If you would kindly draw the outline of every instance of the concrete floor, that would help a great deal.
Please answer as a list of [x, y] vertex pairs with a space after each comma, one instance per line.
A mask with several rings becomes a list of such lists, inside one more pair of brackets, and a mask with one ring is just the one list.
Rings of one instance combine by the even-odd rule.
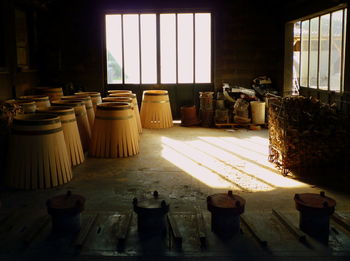
[[[219, 192], [225, 192], [229, 189], [246, 199], [246, 211], [264, 210], [269, 211], [274, 208], [294, 210], [294, 203], [293, 198], [295, 193], [311, 192], [318, 193], [321, 189], [313, 184], [307, 184], [292, 178], [284, 177], [267, 161], [268, 153], [268, 130], [252, 131], [244, 129], [236, 130], [214, 129], [195, 127], [188, 128], [177, 125], [173, 128], [156, 130], [144, 129], [140, 142], [140, 154], [130, 158], [108, 159], [87, 158], [84, 163], [74, 169], [74, 177], [72, 181], [60, 187], [51, 189], [35, 191], [18, 191], [10, 189], [1, 188], [0, 197], [4, 209], [22, 206], [44, 208], [47, 199], [55, 195], [71, 190], [86, 197], [87, 201], [86, 210], [119, 210], [132, 207], [132, 198], [150, 196], [155, 189], [162, 195], [168, 196], [171, 210], [179, 211], [193, 209], [194, 204], [206, 209], [206, 197], [211, 194]], [[350, 196], [343, 193], [324, 189], [329, 196], [337, 200], [337, 210], [348, 211], [350, 207]]]

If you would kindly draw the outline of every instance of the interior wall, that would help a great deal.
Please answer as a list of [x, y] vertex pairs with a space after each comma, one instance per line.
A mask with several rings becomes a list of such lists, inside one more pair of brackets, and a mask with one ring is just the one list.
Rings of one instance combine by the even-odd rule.
[[283, 25], [279, 16], [269, 3], [257, 3], [242, 0], [229, 2], [227, 1], [143, 1], [112, 1], [108, 0], [94, 1], [87, 1], [78, 0], [74, 1], [56, 1], [51, 7], [48, 16], [50, 20], [47, 26], [45, 34], [49, 36], [43, 51], [46, 65], [43, 69], [42, 74], [43, 81], [71, 82], [80, 89], [102, 91], [104, 87], [103, 76], [102, 38], [103, 34], [102, 20], [104, 10], [130, 10], [134, 11], [158, 9], [167, 10], [209, 9], [213, 12], [215, 32], [214, 65], [215, 88], [221, 87], [223, 82], [228, 82], [233, 85], [250, 87], [254, 78], [263, 75], [270, 76], [277, 89], [282, 90], [283, 56]]

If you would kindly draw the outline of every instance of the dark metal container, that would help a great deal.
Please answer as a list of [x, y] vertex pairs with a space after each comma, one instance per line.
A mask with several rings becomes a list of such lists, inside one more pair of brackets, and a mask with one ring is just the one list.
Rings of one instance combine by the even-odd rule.
[[72, 194], [70, 190], [64, 195], [59, 195], [52, 198], [47, 201], [47, 210], [49, 215], [51, 215], [52, 221], [52, 233], [58, 235], [75, 233], [80, 230], [80, 213], [84, 210], [85, 200], [83, 196], [76, 194]]
[[245, 205], [245, 200], [237, 195], [233, 195], [232, 191], [228, 191], [228, 194], [223, 193], [215, 194], [207, 197], [207, 207], [211, 214], [211, 228], [213, 232], [222, 237], [231, 237], [236, 234], [240, 231], [240, 214], [244, 213]]
[[329, 234], [330, 216], [334, 213], [336, 202], [334, 199], [325, 196], [325, 192], [320, 192], [320, 194], [311, 193], [295, 194], [294, 200], [295, 200], [296, 209], [300, 212], [299, 226], [301, 230], [325, 244], [328, 244]]
[[166, 235], [166, 221], [165, 216], [169, 210], [169, 204], [166, 203], [165, 199], [159, 197], [158, 192], [154, 191], [152, 198], [140, 201], [135, 197], [133, 201], [133, 206], [134, 210], [137, 214], [137, 218], [138, 230], [141, 233], [162, 235]]

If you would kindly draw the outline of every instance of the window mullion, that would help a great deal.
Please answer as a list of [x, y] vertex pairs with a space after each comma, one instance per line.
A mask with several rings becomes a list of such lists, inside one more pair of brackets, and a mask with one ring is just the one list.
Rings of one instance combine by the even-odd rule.
[[195, 13], [193, 13], [193, 83], [197, 82], [196, 81], [196, 75], [195, 71], [196, 63], [196, 59], [195, 50], [196, 52], [195, 45], [196, 44], [195, 37], [196, 32], [195, 28], [196, 30], [195, 21]]
[[311, 20], [309, 20], [308, 37], [308, 56], [307, 71], [308, 69], [307, 76], [307, 86], [308, 88], [312, 87], [310, 85], [310, 60], [311, 44]]
[[340, 50], [341, 56], [341, 60], [340, 77], [340, 92], [343, 92], [344, 88], [343, 80], [344, 76], [343, 74], [344, 72], [343, 68], [344, 64], [344, 52], [343, 54], [344, 48], [344, 35], [345, 31], [344, 30], [344, 26], [346, 21], [345, 20], [345, 9], [343, 9], [342, 16], [342, 30], [341, 47], [341, 52]]
[[330, 13], [329, 30], [329, 46], [328, 63], [328, 86], [327, 90], [330, 91], [330, 75], [331, 59], [331, 51], [332, 35], [332, 13]]
[[301, 77], [302, 73], [301, 70], [302, 66], [301, 65], [302, 61], [301, 57], [302, 57], [302, 30], [303, 23], [301, 21], [300, 24], [300, 48], [299, 63], [299, 73], [298, 78], [299, 88], [300, 90], [301, 82]]
[[160, 35], [160, 13], [157, 13], [156, 16], [156, 34], [157, 56], [156, 73], [157, 71], [157, 82], [155, 83], [160, 84], [161, 82], [161, 59], [160, 54], [161, 50]]
[[320, 38], [321, 32], [321, 18], [319, 15], [318, 20], [318, 45], [317, 49], [318, 47], [317, 60], [317, 89], [319, 89], [320, 79], [319, 75], [320, 63], [320, 55], [321, 49], [320, 51], [320, 46], [321, 36]]
[[125, 70], [124, 53], [124, 16], [125, 15], [121, 14], [121, 30], [122, 46], [122, 83], [124, 86], [125, 82]]
[[141, 38], [141, 16], [142, 15], [138, 14], [138, 26], [139, 42], [139, 84], [142, 84], [143, 80], [142, 82], [142, 58], [141, 41], [142, 41]]
[[178, 84], [178, 13], [176, 13], [175, 16], [175, 23], [176, 39], [176, 84]]

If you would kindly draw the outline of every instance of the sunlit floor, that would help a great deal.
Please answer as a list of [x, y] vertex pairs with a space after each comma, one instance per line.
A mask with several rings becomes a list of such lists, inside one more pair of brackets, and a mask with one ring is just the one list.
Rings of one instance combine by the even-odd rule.
[[[231, 190], [247, 200], [246, 210], [265, 210], [269, 211], [273, 208], [294, 208], [293, 198], [295, 193], [311, 192], [318, 193], [322, 189], [312, 184], [307, 184], [291, 178], [282, 176], [279, 172], [268, 160], [268, 130], [253, 131], [244, 129], [236, 130], [214, 129], [195, 127], [186, 128], [175, 124], [174, 128], [155, 130], [145, 129], [140, 140], [140, 154], [134, 157], [117, 159], [105, 159], [87, 158], [85, 162], [74, 169], [74, 179], [66, 185], [52, 189], [36, 191], [16, 191], [5, 188], [1, 189], [0, 196], [4, 207], [10, 208], [24, 205], [44, 208], [46, 200], [52, 196], [64, 192], [68, 189], [85, 196], [87, 200], [87, 209], [102, 210], [117, 210], [121, 208], [131, 208], [132, 198], [150, 195], [154, 190], [158, 190], [161, 195], [167, 196], [172, 208], [176, 210], [189, 210], [196, 204], [206, 209], [206, 197], [211, 194]], [[349, 196], [337, 192], [325, 190], [328, 195], [336, 199], [338, 209], [348, 210], [350, 206]]]

